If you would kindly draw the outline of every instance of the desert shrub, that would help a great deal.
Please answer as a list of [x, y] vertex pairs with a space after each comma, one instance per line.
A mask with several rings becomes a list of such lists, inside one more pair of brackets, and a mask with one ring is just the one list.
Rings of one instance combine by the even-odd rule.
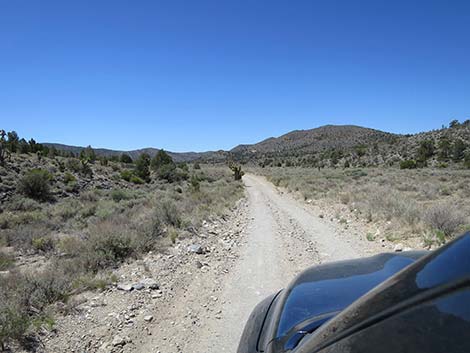
[[18, 281], [18, 275], [9, 274], [11, 275], [4, 276], [0, 282], [0, 346], [1, 350], [5, 350], [6, 346], [13, 341], [21, 341], [26, 333], [31, 324], [31, 321], [28, 312], [29, 308], [28, 303], [28, 299], [26, 295], [27, 286], [25, 281]]
[[417, 164], [415, 160], [405, 160], [400, 162], [400, 169], [415, 169], [417, 168]]
[[143, 184], [144, 184], [144, 181], [140, 178], [138, 176], [132, 175], [130, 179], [130, 183], [131, 182], [138, 185]]
[[112, 284], [117, 282], [118, 278], [114, 275], [110, 274], [98, 274], [96, 275], [92, 274], [86, 273], [79, 276], [73, 281], [72, 286], [74, 289], [87, 290], [98, 290], [102, 291]]
[[175, 244], [179, 234], [178, 235], [178, 231], [175, 228], [171, 227], [167, 230], [167, 232], [168, 236], [173, 244]]
[[339, 199], [342, 204], [346, 204], [346, 205], [350, 203], [351, 199], [351, 195], [348, 193], [347, 193], [344, 192], [339, 194]]
[[3, 271], [9, 268], [14, 262], [14, 258], [13, 256], [2, 251], [0, 251], [0, 271]]
[[5, 241], [8, 246], [14, 246], [14, 247], [29, 251], [34, 250], [32, 243], [33, 239], [38, 238], [45, 236], [49, 234], [51, 230], [48, 226], [41, 222], [33, 222], [29, 224], [25, 223], [21, 223], [14, 228], [4, 232]]
[[91, 226], [89, 231], [89, 235], [83, 245], [85, 250], [80, 254], [85, 261], [85, 267], [92, 271], [116, 266], [134, 253], [133, 243], [132, 239], [135, 235], [128, 225], [121, 219], [114, 217], [115, 218], [102, 221]]
[[48, 236], [43, 236], [45, 237], [41, 237], [33, 238], [31, 242], [33, 248], [37, 251], [44, 252], [48, 252], [54, 250], [54, 242], [52, 238]]
[[122, 201], [123, 200], [128, 200], [134, 197], [133, 196], [130, 192], [122, 189], [115, 189], [113, 190], [112, 190], [110, 195], [113, 201], [118, 202]]
[[193, 168], [197, 170], [200, 170], [201, 168], [200, 164], [196, 162], [197, 163], [195, 163]]
[[60, 203], [55, 204], [50, 213], [54, 216], [59, 217], [60, 221], [66, 221], [73, 218], [78, 214], [82, 207], [82, 205], [77, 199], [69, 198], [64, 201]]
[[104, 157], [100, 157], [99, 160], [101, 166], [108, 166], [109, 160], [107, 157], [103, 156]]
[[94, 189], [96, 190], [88, 191], [84, 192], [80, 194], [80, 199], [81, 201], [94, 203], [98, 201], [99, 200], [101, 196], [100, 194], [100, 190]]
[[33, 211], [38, 210], [42, 207], [41, 206], [36, 200], [28, 198], [23, 197], [19, 195], [15, 195], [6, 205], [6, 209], [12, 211]]
[[75, 173], [79, 173], [81, 170], [81, 165], [80, 160], [79, 160], [75, 158], [68, 158], [66, 164], [66, 168]]
[[156, 211], [156, 215], [159, 220], [164, 224], [172, 226], [179, 229], [182, 225], [182, 221], [180, 212], [176, 205], [173, 201], [169, 200], [164, 200], [157, 206]]
[[51, 197], [50, 190], [50, 183], [52, 179], [52, 175], [48, 171], [41, 169], [32, 169], [23, 176], [20, 180], [18, 184], [18, 191], [23, 194], [34, 199], [39, 201], [43, 201], [47, 200]]
[[76, 179], [74, 175], [68, 172], [67, 171], [64, 175], [63, 181], [65, 184], [69, 184], [77, 181], [76, 180]]
[[129, 182], [133, 176], [133, 174], [132, 170], [128, 170], [128, 169], [126, 170], [122, 170], [120, 174], [122, 179]]
[[19, 212], [16, 213], [6, 212], [0, 214], [0, 229], [10, 229], [14, 228], [18, 226], [27, 225], [33, 223], [40, 223], [46, 221], [46, 215], [42, 212], [38, 210], [33, 211]]
[[199, 179], [196, 175], [192, 175], [190, 181], [191, 186], [193, 191], [198, 192], [200, 191], [200, 183]]
[[40, 324], [44, 319], [44, 309], [50, 304], [59, 300], [66, 300], [70, 289], [70, 278], [66, 277], [60, 267], [51, 265], [42, 272], [27, 274], [22, 274], [14, 272], [2, 277], [2, 281], [0, 281], [0, 346], [3, 350], [6, 345], [14, 341], [22, 342], [25, 337], [34, 326], [34, 324]]
[[430, 207], [431, 208], [427, 209], [424, 215], [424, 220], [428, 226], [435, 230], [443, 232], [445, 236], [452, 236], [465, 222], [465, 218], [458, 208], [456, 206], [445, 203], [441, 203]]
[[80, 217], [83, 219], [90, 217], [96, 214], [97, 206], [95, 205], [90, 205], [85, 207], [84, 207], [80, 213]]
[[102, 200], [98, 202], [95, 213], [95, 216], [102, 219], [105, 219], [119, 212], [119, 205], [114, 202], [115, 201], [109, 200]]
[[187, 174], [183, 171], [178, 170], [175, 164], [164, 164], [157, 169], [157, 177], [160, 179], [168, 181], [170, 183], [176, 182], [184, 179], [187, 178]]

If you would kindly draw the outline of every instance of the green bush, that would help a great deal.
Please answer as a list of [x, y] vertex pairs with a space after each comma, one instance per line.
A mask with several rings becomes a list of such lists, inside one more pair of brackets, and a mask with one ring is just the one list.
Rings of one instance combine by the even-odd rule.
[[159, 150], [151, 161], [151, 165], [152, 169], [156, 171], [161, 167], [166, 165], [170, 165], [174, 164], [174, 162], [171, 156], [163, 150]]
[[51, 198], [50, 190], [50, 184], [52, 179], [52, 175], [48, 171], [41, 169], [32, 169], [23, 176], [20, 180], [18, 186], [18, 191], [29, 197], [39, 201], [45, 201]]
[[417, 162], [414, 160], [405, 160], [400, 162], [400, 169], [416, 169], [417, 167]]
[[170, 183], [177, 182], [175, 181], [181, 180], [180, 174], [178, 172], [175, 164], [164, 164], [157, 169], [157, 177], [160, 179], [168, 181]]
[[130, 183], [131, 182], [135, 184], [144, 184], [144, 181], [140, 178], [137, 176], [133, 175], [130, 179]]
[[128, 200], [134, 197], [128, 192], [128, 191], [120, 189], [115, 189], [111, 191], [111, 197], [113, 201], [118, 202], [122, 201], [123, 200]]
[[142, 153], [136, 161], [135, 166], [135, 175], [136, 175], [140, 178], [146, 182], [150, 182], [150, 172], [149, 168], [150, 164], [150, 157], [147, 153]]
[[132, 170], [122, 170], [120, 174], [122, 179], [128, 182], [130, 181], [133, 176], [133, 174]]
[[174, 202], [169, 200], [165, 200], [159, 204], [156, 210], [156, 214], [157, 218], [164, 224], [172, 226], [179, 229], [182, 225], [181, 213]]
[[191, 186], [193, 190], [193, 191], [198, 192], [200, 191], [200, 182], [198, 177], [194, 175], [192, 175], [190, 180]]
[[69, 184], [77, 181], [76, 180], [76, 179], [74, 175], [68, 172], [66, 172], [64, 176], [63, 181], [65, 184]]
[[75, 158], [68, 158], [66, 164], [66, 168], [75, 173], [80, 173], [81, 169], [81, 164], [79, 160]]
[[37, 251], [44, 252], [48, 252], [53, 250], [54, 248], [54, 242], [52, 238], [47, 236], [40, 237], [34, 238], [32, 240], [32, 244], [33, 248]]

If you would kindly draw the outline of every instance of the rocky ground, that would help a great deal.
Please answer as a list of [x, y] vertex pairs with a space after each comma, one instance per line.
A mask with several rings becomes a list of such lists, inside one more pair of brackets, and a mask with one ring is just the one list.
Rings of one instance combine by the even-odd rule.
[[[180, 351], [181, 338], [191, 333], [193, 327], [199, 327], [209, 320], [217, 320], [221, 314], [218, 301], [218, 293], [223, 285], [223, 279], [237, 260], [241, 241], [241, 236], [246, 226], [246, 202], [240, 202], [230, 217], [223, 219], [215, 219], [204, 222], [202, 231], [195, 237], [183, 239], [163, 253], [151, 253], [141, 260], [122, 266], [116, 273], [118, 280], [116, 285], [102, 292], [86, 292], [72, 299], [75, 304], [68, 315], [58, 318], [51, 333], [45, 331], [41, 338], [43, 346], [42, 350], [49, 352], [132, 352], [137, 351], [148, 341], [156, 342], [150, 351], [175, 352]], [[196, 294], [199, 306], [192, 306], [187, 298]], [[153, 340], [152, 335], [158, 336], [158, 343]], [[204, 285], [211, 283], [210, 288]]]

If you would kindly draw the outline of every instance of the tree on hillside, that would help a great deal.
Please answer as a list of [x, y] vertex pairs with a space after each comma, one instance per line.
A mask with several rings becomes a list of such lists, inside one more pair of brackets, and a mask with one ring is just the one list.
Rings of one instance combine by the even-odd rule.
[[433, 156], [435, 151], [434, 141], [430, 140], [423, 140], [422, 142], [421, 140], [417, 153], [417, 160], [421, 162], [425, 162], [425, 161]]
[[454, 128], [459, 126], [460, 124], [458, 120], [456, 119], [452, 120], [449, 124], [449, 128]]
[[468, 151], [465, 153], [464, 160], [464, 165], [465, 167], [470, 169], [470, 151]]
[[22, 154], [25, 154], [30, 152], [31, 151], [29, 143], [23, 138], [19, 140], [18, 148], [18, 152]]
[[88, 146], [80, 152], [80, 159], [90, 161], [88, 162], [94, 163], [96, 160], [96, 154], [93, 148], [90, 145]]
[[5, 161], [9, 153], [8, 154], [7, 147], [7, 141], [5, 137], [6, 136], [6, 132], [4, 130], [0, 130], [0, 165], [4, 166], [5, 165]]
[[127, 154], [123, 153], [120, 158], [120, 161], [123, 163], [129, 164], [133, 162], [132, 158]]
[[464, 152], [466, 148], [466, 144], [460, 139], [458, 139], [454, 142], [452, 152], [452, 159], [456, 162], [460, 161], [462, 160], [464, 156]]
[[151, 162], [151, 167], [154, 171], [158, 171], [162, 166], [168, 165], [172, 165], [175, 163], [174, 162], [171, 156], [166, 152], [162, 149], [158, 151], [154, 157]]
[[452, 145], [450, 140], [446, 137], [442, 137], [439, 141], [438, 146], [438, 159], [442, 161], [446, 161], [450, 158], [452, 151]]
[[16, 153], [18, 149], [19, 140], [19, 136], [18, 135], [15, 131], [10, 131], [12, 132], [8, 132], [7, 135], [8, 140], [7, 145], [8, 148], [11, 153]]
[[147, 182], [151, 181], [150, 180], [150, 172], [149, 168], [150, 164], [150, 156], [146, 153], [142, 153], [138, 158], [135, 163], [135, 173], [138, 177]]

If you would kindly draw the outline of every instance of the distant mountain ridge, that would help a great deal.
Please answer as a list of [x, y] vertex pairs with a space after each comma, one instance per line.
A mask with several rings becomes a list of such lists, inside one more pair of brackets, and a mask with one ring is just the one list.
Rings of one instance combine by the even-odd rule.
[[[194, 152], [175, 152], [165, 151], [171, 156], [175, 162], [190, 162], [201, 159], [211, 160], [212, 159], [223, 159], [228, 152], [222, 151]], [[116, 150], [100, 148], [93, 148], [97, 156], [105, 156], [109, 157], [114, 156], [119, 156], [123, 154], [127, 154], [134, 160], [138, 158], [143, 153], [147, 153], [152, 157], [161, 149], [155, 148], [144, 148], [135, 150], [127, 151]], [[71, 152], [77, 155], [87, 147], [78, 146], [74, 146], [56, 143], [47, 143], [41, 143], [50, 148], [52, 147], [62, 151]]]
[[[241, 144], [228, 151], [188, 152], [182, 153], [168, 152], [176, 162], [192, 162], [197, 160], [209, 162], [225, 162], [229, 160], [266, 166], [277, 166], [282, 165], [323, 167], [328, 166], [363, 166], [394, 165], [404, 160], [417, 159], [419, 149], [423, 142], [431, 143], [433, 151], [426, 159], [433, 165], [445, 162], [462, 161], [465, 154], [470, 154], [470, 120], [460, 123], [455, 121], [451, 123], [449, 127], [415, 134], [401, 135], [353, 125], [327, 125], [307, 130], [294, 130], [278, 137], [271, 137], [254, 144]], [[95, 149], [97, 156], [113, 156], [125, 153], [136, 159], [140, 154], [147, 153], [153, 157], [159, 149], [155, 148], [145, 148], [131, 151], [120, 151], [108, 149]], [[79, 154], [84, 147], [71, 146], [53, 143], [44, 143], [44, 145], [58, 149]], [[460, 159], [451, 158], [455, 144], [461, 140], [462, 155]], [[442, 144], [448, 140], [448, 157], [441, 150]]]

